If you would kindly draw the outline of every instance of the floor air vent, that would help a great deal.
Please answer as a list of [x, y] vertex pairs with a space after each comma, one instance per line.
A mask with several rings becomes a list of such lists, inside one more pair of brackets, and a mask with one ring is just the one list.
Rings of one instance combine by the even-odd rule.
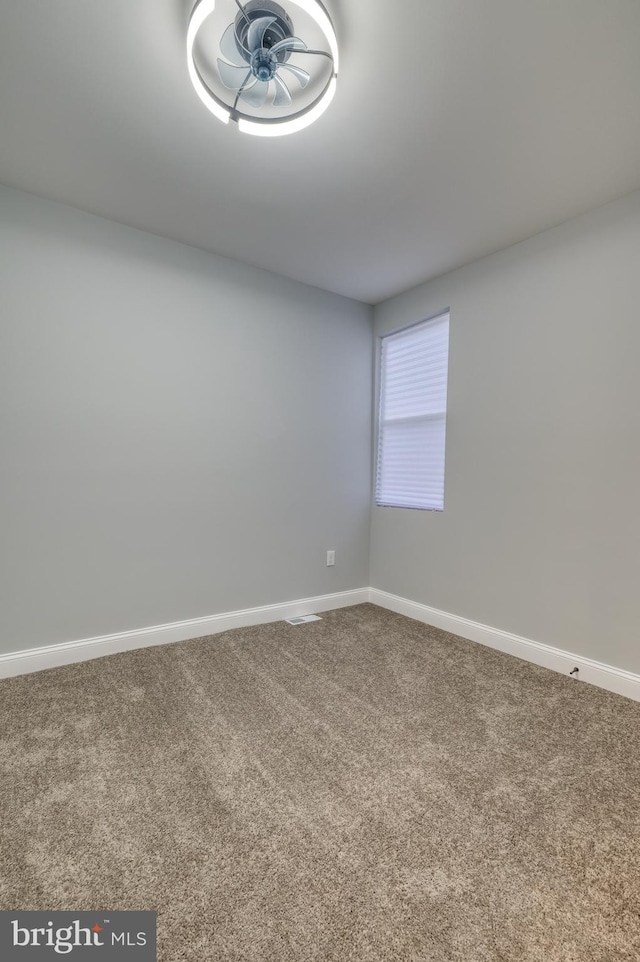
[[322, 620], [319, 616], [315, 615], [308, 615], [306, 616], [295, 617], [290, 619], [286, 619], [286, 623], [293, 625], [298, 625], [316, 621]]

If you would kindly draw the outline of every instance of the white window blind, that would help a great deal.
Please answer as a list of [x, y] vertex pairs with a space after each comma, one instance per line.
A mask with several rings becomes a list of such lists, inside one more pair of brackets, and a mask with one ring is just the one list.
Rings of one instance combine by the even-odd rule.
[[382, 338], [381, 355], [376, 501], [377, 505], [439, 510], [444, 506], [445, 447], [449, 333], [449, 312], [435, 318]]

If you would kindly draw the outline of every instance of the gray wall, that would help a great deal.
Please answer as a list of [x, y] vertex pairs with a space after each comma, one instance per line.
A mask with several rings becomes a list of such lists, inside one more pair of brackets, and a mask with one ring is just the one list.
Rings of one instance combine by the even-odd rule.
[[[371, 407], [371, 311], [361, 304], [18, 192], [0, 188], [0, 653], [364, 586], [368, 579]], [[336, 568], [325, 567], [327, 548], [337, 550]]]
[[451, 330], [445, 511], [441, 514], [373, 507], [370, 579], [375, 587], [474, 620], [637, 672], [640, 664], [640, 193], [635, 194], [379, 305], [374, 315], [377, 335], [451, 307]]

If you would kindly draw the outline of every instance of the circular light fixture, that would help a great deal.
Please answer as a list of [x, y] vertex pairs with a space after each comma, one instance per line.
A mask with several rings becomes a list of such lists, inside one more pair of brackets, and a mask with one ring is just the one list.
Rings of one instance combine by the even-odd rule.
[[337, 38], [329, 15], [319, 0], [251, 0], [243, 4], [236, 0], [200, 0], [193, 9], [187, 29], [187, 62], [190, 79], [201, 101], [210, 112], [224, 123], [235, 121], [242, 132], [260, 136], [279, 136], [302, 130], [320, 117], [332, 101], [337, 85], [338, 61]]

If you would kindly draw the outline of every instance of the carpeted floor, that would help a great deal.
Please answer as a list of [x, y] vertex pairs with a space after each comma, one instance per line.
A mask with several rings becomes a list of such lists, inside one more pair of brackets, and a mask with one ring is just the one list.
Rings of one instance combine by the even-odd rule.
[[277, 623], [170, 646], [146, 649], [0, 682], [0, 909], [157, 909], [160, 962], [425, 961], [432, 962], [611, 962], [640, 959], [640, 705], [367, 605], [324, 614], [322, 621], [298, 627]]

